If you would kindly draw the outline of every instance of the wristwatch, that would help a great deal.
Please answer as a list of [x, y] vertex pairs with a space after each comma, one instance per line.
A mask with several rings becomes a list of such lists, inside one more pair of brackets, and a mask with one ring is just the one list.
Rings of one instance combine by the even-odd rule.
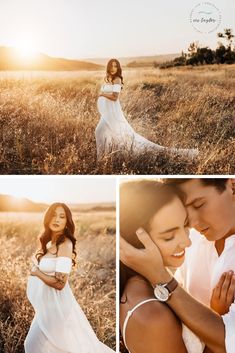
[[178, 284], [177, 280], [173, 277], [168, 283], [162, 284], [157, 284], [154, 288], [154, 294], [157, 299], [162, 302], [166, 302], [169, 298], [175, 289], [177, 288]]

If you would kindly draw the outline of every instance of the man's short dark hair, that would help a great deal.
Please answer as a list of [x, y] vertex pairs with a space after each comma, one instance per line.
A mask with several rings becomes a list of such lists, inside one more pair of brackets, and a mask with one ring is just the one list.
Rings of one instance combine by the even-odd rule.
[[[214, 186], [218, 191], [222, 193], [226, 188], [226, 183], [227, 185], [228, 178], [198, 178], [204, 186]], [[191, 180], [195, 180], [192, 178], [168, 178], [162, 180], [166, 183], [172, 184], [179, 185]]]

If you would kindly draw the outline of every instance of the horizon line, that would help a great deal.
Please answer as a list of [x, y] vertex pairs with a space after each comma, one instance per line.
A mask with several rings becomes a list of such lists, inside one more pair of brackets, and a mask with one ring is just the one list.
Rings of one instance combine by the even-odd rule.
[[[51, 57], [51, 58], [60, 59], [73, 60], [77, 61], [86, 60], [102, 60], [110, 58], [120, 58], [122, 59], [137, 58], [152, 57], [170, 55], [178, 55], [182, 51], [181, 49], [178, 53], [174, 53], [172, 52], [168, 53], [154, 54], [132, 55], [122, 56], [110, 56], [88, 57], [80, 57], [74, 58], [76, 57], [58, 56], [53, 56], [48, 54], [44, 52], [36, 51], [34, 51], [35, 54], [39, 54]], [[19, 49], [15, 46], [10, 46], [2, 44], [0, 44], [0, 48], [2, 48], [13, 49], [17, 51]]]

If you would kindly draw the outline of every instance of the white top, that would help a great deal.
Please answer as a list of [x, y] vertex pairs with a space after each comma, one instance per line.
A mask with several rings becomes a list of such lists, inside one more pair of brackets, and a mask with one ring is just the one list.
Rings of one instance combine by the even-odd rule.
[[[192, 241], [192, 246], [187, 249], [184, 265], [176, 271], [176, 278], [182, 281], [184, 288], [194, 297], [209, 307], [211, 294], [224, 271], [233, 270], [235, 273], [235, 234], [225, 240], [225, 246], [223, 251], [219, 257], [214, 245], [214, 242], [210, 242], [203, 236], [195, 230], [193, 228], [190, 233], [190, 237]], [[225, 337], [226, 353], [235, 353], [235, 301], [234, 301], [228, 313], [222, 316], [225, 326]]]
[[41, 271], [47, 274], [53, 274], [56, 272], [60, 272], [69, 274], [71, 270], [72, 265], [72, 261], [71, 258], [65, 257], [42, 257], [40, 261], [39, 266], [40, 271]]
[[120, 93], [121, 91], [122, 86], [120, 84], [116, 84], [106, 83], [102, 85], [101, 90], [104, 93], [114, 93], [112, 92]]

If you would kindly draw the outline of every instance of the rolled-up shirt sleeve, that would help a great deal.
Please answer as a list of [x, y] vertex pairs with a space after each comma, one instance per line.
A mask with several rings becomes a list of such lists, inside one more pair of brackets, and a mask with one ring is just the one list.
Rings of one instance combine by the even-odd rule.
[[226, 352], [229, 353], [235, 353], [235, 301], [230, 307], [230, 309], [228, 313], [222, 316], [225, 327], [225, 340]]

